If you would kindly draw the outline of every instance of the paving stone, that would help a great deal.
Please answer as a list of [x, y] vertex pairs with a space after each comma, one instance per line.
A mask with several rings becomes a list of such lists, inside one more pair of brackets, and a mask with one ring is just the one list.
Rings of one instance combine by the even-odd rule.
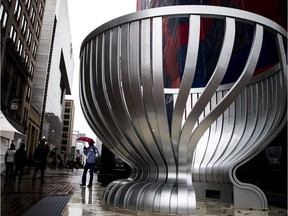
[[[64, 169], [47, 169], [45, 173], [45, 182], [42, 186], [40, 183], [40, 179], [36, 179], [36, 183], [32, 186], [32, 172], [28, 175], [24, 175], [22, 182], [19, 186], [16, 181], [5, 185], [5, 176], [1, 176], [1, 216], [21, 216], [34, 208], [41, 206], [41, 201], [50, 200], [49, 207], [51, 211], [59, 209], [63, 216], [88, 216], [92, 215], [103, 216], [129, 216], [133, 215], [138, 216], [165, 216], [162, 214], [145, 212], [139, 211], [125, 210], [104, 205], [102, 202], [102, 196], [104, 189], [97, 181], [97, 175], [94, 176], [94, 182], [92, 188], [83, 187], [79, 187], [81, 180], [83, 169], [68, 171]], [[205, 201], [197, 200], [197, 216], [242, 216], [246, 215], [257, 216], [287, 216], [287, 210], [273, 207], [269, 208], [269, 211], [246, 210], [233, 208], [233, 206], [227, 204], [209, 201]], [[60, 197], [66, 197], [65, 204], [61, 205], [54, 204]], [[33, 216], [44, 216], [44, 214], [35, 213]]]

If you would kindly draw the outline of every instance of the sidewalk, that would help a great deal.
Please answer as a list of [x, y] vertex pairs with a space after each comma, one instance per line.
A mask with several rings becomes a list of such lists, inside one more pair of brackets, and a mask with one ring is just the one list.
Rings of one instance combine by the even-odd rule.
[[[135, 215], [139, 216], [156, 215], [160, 215], [150, 213], [138, 212], [127, 210], [123, 210], [105, 206], [101, 203], [104, 187], [102, 187], [100, 183], [97, 183], [97, 175], [95, 174], [94, 182], [92, 188], [82, 187], [78, 187], [81, 181], [82, 169], [71, 171], [67, 171], [64, 169], [47, 169], [45, 175], [45, 182], [42, 186], [40, 183], [40, 179], [37, 179], [36, 184], [32, 186], [32, 169], [29, 175], [24, 175], [21, 185], [18, 186], [17, 182], [6, 185], [4, 185], [5, 176], [1, 176], [1, 216], [39, 216], [43, 216], [47, 215], [52, 216], [85, 216], [91, 215], [104, 216], [122, 216]], [[197, 216], [231, 216], [235, 215], [240, 216], [244, 215], [259, 216], [282, 216], [287, 215], [287, 211], [284, 209], [274, 208], [269, 211], [258, 211], [233, 209], [230, 205], [216, 202], [197, 201]]]
[[[32, 177], [33, 169], [31, 168], [29, 175], [23, 175], [21, 184], [17, 185], [17, 178], [15, 183], [9, 183], [5, 185], [5, 176], [1, 176], [1, 216], [16, 216], [24, 214], [26, 212], [39, 201], [44, 197], [53, 196], [65, 196], [70, 198], [73, 194], [75, 190], [79, 188], [79, 180], [83, 170], [74, 170], [73, 172], [64, 170], [50, 169], [46, 169], [45, 174], [45, 182], [42, 186], [40, 183], [40, 179], [36, 179], [35, 185], [32, 185]], [[41, 175], [38, 171], [38, 177]]]

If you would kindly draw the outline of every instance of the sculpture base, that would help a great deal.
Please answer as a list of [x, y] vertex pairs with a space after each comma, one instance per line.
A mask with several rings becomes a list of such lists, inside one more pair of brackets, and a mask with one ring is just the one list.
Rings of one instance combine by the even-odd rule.
[[196, 214], [196, 199], [195, 192], [192, 186], [190, 186], [183, 184], [172, 184], [160, 182], [152, 182], [140, 181], [118, 180], [110, 183], [105, 189], [103, 196], [103, 202], [108, 205], [118, 208], [134, 210], [138, 211], [151, 212], [165, 214]]

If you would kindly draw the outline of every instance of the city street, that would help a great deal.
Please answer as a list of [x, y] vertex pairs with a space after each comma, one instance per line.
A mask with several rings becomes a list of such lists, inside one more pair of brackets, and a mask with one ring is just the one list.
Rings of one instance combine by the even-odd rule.
[[[32, 185], [32, 175], [33, 171], [31, 168], [29, 175], [24, 175], [22, 182], [19, 186], [16, 182], [5, 185], [5, 176], [1, 175], [1, 216], [18, 216], [22, 215], [27, 216], [29, 215], [34, 216], [43, 216], [47, 215], [52, 216], [60, 215], [65, 216], [84, 216], [92, 215], [103, 216], [136, 215], [140, 216], [155, 215], [161, 215], [159, 214], [145, 213], [140, 211], [124, 210], [114, 208], [103, 205], [101, 201], [104, 188], [97, 181], [97, 175], [95, 175], [93, 188], [79, 187], [81, 181], [82, 169], [72, 171], [68, 171], [65, 169], [47, 169], [45, 175], [45, 182], [42, 186], [40, 183], [40, 179], [37, 179], [35, 185]], [[244, 215], [259, 216], [282, 216], [287, 215], [287, 211], [284, 209], [274, 208], [269, 211], [258, 211], [233, 209], [230, 205], [216, 202], [197, 201], [197, 215], [202, 216], [206, 215], [215, 216], [230, 216], [234, 215], [240, 216]]]

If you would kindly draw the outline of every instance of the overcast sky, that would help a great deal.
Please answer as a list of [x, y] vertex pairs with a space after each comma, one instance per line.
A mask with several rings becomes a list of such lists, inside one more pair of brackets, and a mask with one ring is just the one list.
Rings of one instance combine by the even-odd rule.
[[67, 98], [75, 100], [75, 105], [74, 130], [84, 133], [88, 136], [94, 139], [96, 135], [92, 132], [85, 119], [80, 106], [79, 97], [79, 57], [80, 47], [85, 37], [93, 30], [106, 22], [123, 15], [125, 15], [136, 11], [136, 0], [72, 0], [68, 0], [68, 6], [72, 38], [72, 42], [74, 54], [74, 75], [73, 80], [72, 95]]

